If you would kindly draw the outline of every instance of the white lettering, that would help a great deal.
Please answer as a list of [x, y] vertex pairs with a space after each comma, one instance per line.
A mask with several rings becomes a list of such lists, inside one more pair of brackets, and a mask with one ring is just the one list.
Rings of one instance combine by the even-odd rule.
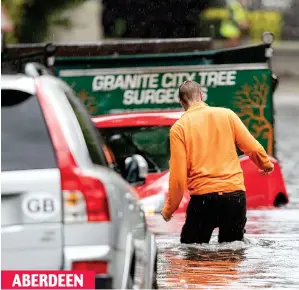
[[188, 74], [182, 73], [181, 74], [177, 74], [176, 77], [176, 86], [178, 86], [183, 83], [183, 81], [187, 80], [188, 78]]
[[197, 74], [200, 76], [200, 84], [202, 87], [205, 86], [206, 80], [206, 76], [209, 74], [206, 72], [201, 72]]
[[201, 72], [197, 74], [200, 76], [200, 84], [202, 87], [205, 86], [209, 87], [224, 86], [231, 86], [235, 85], [236, 73], [236, 71], [221, 71], [219, 72]]
[[53, 287], [57, 286], [57, 276], [53, 274], [49, 274], [48, 279], [48, 281], [49, 287]]
[[32, 274], [31, 277], [31, 287], [38, 287], [39, 285], [39, 275], [37, 274]]
[[145, 96], [145, 91], [143, 90], [139, 96], [138, 94], [138, 90], [136, 93], [134, 100], [134, 104], [139, 105], [141, 105], [143, 102], [143, 100]]
[[92, 90], [94, 91], [98, 91], [103, 89], [103, 84], [104, 76], [100, 76], [102, 75], [98, 76], [95, 76], [92, 83]]
[[116, 78], [116, 79], [112, 86], [113, 88], [113, 90], [117, 88], [121, 88], [123, 89], [125, 87], [124, 78], [122, 75], [118, 75]]
[[151, 89], [145, 91], [144, 104], [153, 103], [155, 102], [155, 90]]
[[220, 73], [219, 71], [218, 81], [218, 85], [223, 86], [225, 86], [226, 74], [226, 72], [225, 71], [221, 71]]
[[190, 73], [188, 79], [191, 80], [195, 80], [196, 74], [197, 73]]
[[166, 73], [164, 74], [163, 74], [161, 83], [163, 88], [168, 88], [176, 86], [173, 83], [172, 78], [172, 74], [170, 73]]
[[217, 86], [218, 76], [217, 72], [212, 72], [208, 74], [207, 85], [208, 87], [212, 86], [216, 87]]
[[138, 87], [138, 75], [125, 75], [125, 79], [124, 86], [126, 88], [134, 88]]
[[18, 274], [17, 273], [14, 277], [12, 285], [12, 287], [19, 286], [17, 287], [22, 287], [22, 284], [20, 278]]
[[[237, 71], [214, 71], [204, 72], [165, 73], [161, 75], [157, 73], [149, 74], [138, 74], [116, 75], [103, 75], [95, 76], [92, 82], [92, 91], [110, 91], [119, 89], [124, 90], [123, 99], [123, 105], [159, 104], [168, 104], [177, 102], [177, 97], [174, 92], [181, 84], [184, 80], [191, 80], [198, 81], [202, 87], [231, 86], [235, 85]], [[32, 204], [29, 205], [32, 212], [38, 212], [40, 205], [32, 201]], [[53, 208], [52, 203], [48, 202], [43, 205], [44, 211], [50, 212]], [[202, 91], [206, 94], [205, 98], [207, 98], [207, 92]]]
[[102, 76], [100, 75], [101, 76], [96, 76], [93, 80], [92, 87], [93, 91], [106, 90], [112, 90], [114, 89], [113, 84], [115, 80], [115, 76], [111, 75]]
[[157, 90], [156, 94], [156, 98], [155, 102], [158, 104], [162, 104], [166, 102], [164, 101], [165, 95], [165, 90], [161, 89], [159, 90]]
[[65, 280], [65, 276], [61, 275], [59, 275], [58, 278], [58, 287], [62, 287], [66, 286]]
[[203, 87], [205, 85], [206, 81], [206, 76], [209, 74], [206, 72], [202, 72], [198, 73], [198, 74], [200, 78], [200, 80], [199, 84]]
[[168, 89], [170, 90], [166, 90], [166, 96], [165, 103], [171, 104], [174, 103], [178, 103], [179, 101], [176, 97], [176, 89]]
[[164, 88], [174, 88], [179, 86], [186, 80], [195, 80], [196, 74], [197, 73], [167, 73], [162, 75], [161, 86]]
[[40, 278], [39, 276], [40, 280], [40, 285], [38, 286], [43, 287], [48, 287], [48, 283], [47, 276], [46, 274], [40, 274]]
[[134, 102], [134, 97], [138, 91], [131, 90], [127, 90], [124, 92], [123, 103], [125, 105], [132, 105]]
[[149, 84], [149, 88], [158, 88], [158, 76], [160, 75], [156, 74], [152, 74], [150, 75]]
[[79, 274], [75, 274], [71, 277], [74, 279], [73, 287], [79, 287], [77, 286], [83, 287], [83, 274], [77, 275]]
[[144, 90], [140, 91], [136, 90], [128, 90], [124, 92], [123, 104], [125, 105], [129, 105], [156, 104], [167, 104], [178, 103], [177, 90], [173, 88], [171, 89], [160, 89], [156, 90], [152, 89]]
[[115, 76], [112, 75], [108, 75], [105, 77], [104, 90], [114, 90], [115, 88], [114, 86]]
[[117, 89], [127, 90], [128, 89], [136, 89], [141, 87], [144, 88], [158, 88], [158, 80], [159, 74], [142, 74], [140, 75], [120, 75], [114, 76], [116, 75], [95, 76], [92, 83], [92, 91], [109, 91]]
[[22, 287], [30, 287], [31, 283], [31, 278], [29, 274], [23, 274], [22, 279]]
[[150, 76], [149, 74], [143, 74], [145, 75], [141, 75], [142, 84], [142, 88], [147, 88], [148, 87], [148, 83]]
[[204, 102], [207, 101], [208, 95], [208, 88], [204, 87], [201, 87], [203, 95], [203, 99], [202, 99]]
[[68, 275], [66, 277], [66, 287], [73, 287], [74, 283], [74, 282], [73, 279], [74, 281], [74, 276]]
[[235, 79], [236, 81], [236, 71], [230, 71], [228, 72], [227, 81], [227, 85], [231, 85], [232, 86], [236, 84]]

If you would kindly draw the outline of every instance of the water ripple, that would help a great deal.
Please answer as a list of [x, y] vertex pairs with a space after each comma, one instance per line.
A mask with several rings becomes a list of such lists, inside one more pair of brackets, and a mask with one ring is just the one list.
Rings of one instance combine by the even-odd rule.
[[185, 219], [184, 215], [176, 215], [171, 222], [165, 223], [160, 216], [156, 215], [149, 218], [148, 223], [157, 235], [157, 239], [159, 251], [158, 266], [158, 280], [159, 288], [172, 289], [265, 289], [273, 288], [280, 289], [299, 289], [299, 166], [299, 126], [299, 92], [298, 85], [295, 85], [297, 99], [293, 97], [289, 99], [283, 95], [291, 86], [281, 87], [276, 104], [277, 115], [276, 120], [276, 133], [278, 153], [281, 163], [291, 201], [285, 208], [269, 210], [254, 210], [248, 211], [248, 221], [246, 227], [246, 236], [244, 242], [238, 242], [218, 244], [216, 229], [209, 244], [195, 245], [182, 245], [179, 241], [180, 231]]

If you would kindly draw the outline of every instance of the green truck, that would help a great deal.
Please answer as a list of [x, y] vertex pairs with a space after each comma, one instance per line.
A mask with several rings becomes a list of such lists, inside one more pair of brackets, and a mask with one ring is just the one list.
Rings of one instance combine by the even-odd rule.
[[[177, 95], [177, 89], [184, 80], [189, 79], [197, 81], [201, 86], [204, 93], [204, 101], [211, 106], [220, 106], [229, 108], [237, 113], [257, 140], [263, 145], [269, 155], [275, 157], [275, 140], [273, 95], [278, 83], [278, 79], [272, 72], [271, 65], [273, 34], [265, 33], [260, 44], [229, 49], [213, 49], [213, 41], [208, 38], [182, 39], [109, 41], [93, 44], [47, 45], [42, 44], [32, 45], [7, 46], [2, 54], [3, 63], [17, 70], [22, 70], [25, 55], [32, 60], [44, 63], [56, 75], [69, 84], [81, 99], [102, 135], [106, 128], [125, 128], [138, 127], [138, 118], [151, 127], [160, 125], [151, 123], [145, 114], [156, 113], [163, 126], [167, 123], [162, 117], [182, 110]], [[252, 207], [274, 205], [279, 199], [285, 203], [288, 199], [279, 165], [275, 159], [277, 166], [277, 175], [271, 182], [271, 187], [268, 179], [263, 179], [265, 186], [256, 184], [257, 177], [251, 173], [246, 177], [246, 165], [243, 169], [248, 193], [251, 197], [259, 194], [260, 198], [253, 198]], [[158, 152], [146, 152], [145, 157], [151, 155], [148, 162], [158, 159]], [[167, 168], [159, 168], [155, 162], [153, 174], [164, 172]], [[135, 139], [139, 146], [146, 146], [144, 140]], [[145, 188], [140, 186], [140, 192], [146, 192]], [[156, 133], [152, 138], [161, 139]], [[164, 159], [169, 158], [169, 153], [165, 153]], [[16, 61], [21, 54], [23, 60]], [[154, 179], [149, 179], [148, 183], [152, 183]], [[107, 122], [107, 116], [112, 120]], [[262, 194], [268, 198], [261, 198]], [[238, 152], [241, 157], [243, 152]]]

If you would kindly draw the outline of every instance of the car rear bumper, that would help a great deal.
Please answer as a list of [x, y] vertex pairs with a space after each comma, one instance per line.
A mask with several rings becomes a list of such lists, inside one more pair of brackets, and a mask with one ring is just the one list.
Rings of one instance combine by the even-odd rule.
[[87, 261], [103, 261], [108, 263], [108, 273], [103, 275], [96, 275], [95, 280], [95, 289], [112, 289], [113, 284], [113, 280], [111, 276], [111, 258], [112, 252], [111, 248], [107, 245], [95, 245], [91, 246], [86, 245], [84, 246], [69, 246], [65, 247], [64, 254], [64, 270], [71, 270], [74, 262]]
[[[86, 245], [84, 246], [66, 246], [64, 252], [64, 264], [63, 269], [66, 270], [71, 270], [72, 268], [73, 262], [86, 261], [107, 261], [107, 262], [111, 261], [111, 256], [112, 254], [111, 247], [107, 245], [95, 245], [91, 246]], [[109, 268], [108, 271], [109, 273]]]

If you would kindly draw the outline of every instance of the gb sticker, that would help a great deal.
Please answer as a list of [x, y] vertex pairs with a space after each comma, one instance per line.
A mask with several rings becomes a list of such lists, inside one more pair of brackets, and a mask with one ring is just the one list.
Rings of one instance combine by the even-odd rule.
[[22, 208], [24, 215], [25, 215], [33, 219], [40, 220], [44, 220], [49, 219], [56, 215], [60, 210], [59, 203], [57, 199], [53, 197], [54, 196], [48, 193], [47, 193], [35, 192], [37, 193], [26, 195], [24, 198], [22, 204]]

